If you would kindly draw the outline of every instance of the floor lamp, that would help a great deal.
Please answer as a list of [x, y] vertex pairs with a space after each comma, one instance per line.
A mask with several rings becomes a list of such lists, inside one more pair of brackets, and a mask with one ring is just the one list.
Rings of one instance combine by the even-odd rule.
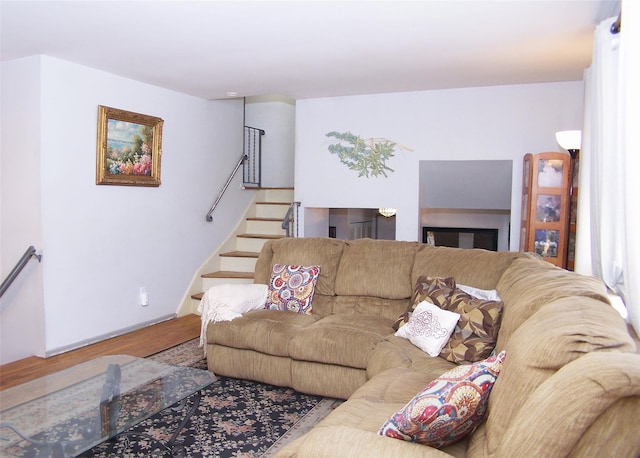
[[[575, 227], [577, 222], [576, 207], [574, 207], [574, 201], [577, 205], [578, 172], [580, 148], [581, 146], [581, 130], [568, 130], [556, 132], [556, 139], [558, 144], [568, 152], [571, 158], [569, 172], [569, 206], [567, 214], [569, 232], [566, 245], [567, 249], [566, 257], [567, 261], [567, 268], [571, 267], [573, 271], [572, 266], [569, 266], [569, 256], [571, 244], [571, 233], [575, 234]], [[573, 231], [571, 228], [572, 220], [574, 225]], [[575, 238], [573, 244], [575, 250]]]

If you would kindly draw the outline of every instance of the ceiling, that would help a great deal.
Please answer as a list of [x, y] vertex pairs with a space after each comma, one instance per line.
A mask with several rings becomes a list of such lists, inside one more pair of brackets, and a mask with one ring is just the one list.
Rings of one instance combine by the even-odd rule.
[[151, 1], [58, 1], [0, 0], [0, 54], [3, 61], [32, 55], [43, 54], [206, 99], [278, 94], [293, 99], [462, 87], [582, 80], [583, 70], [590, 65], [594, 25], [620, 11], [620, 0], [572, 1], [516, 0], [332, 1]]

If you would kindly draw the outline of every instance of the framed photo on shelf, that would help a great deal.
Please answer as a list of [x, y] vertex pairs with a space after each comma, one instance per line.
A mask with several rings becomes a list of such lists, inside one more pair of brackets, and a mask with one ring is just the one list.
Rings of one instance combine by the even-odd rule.
[[537, 184], [538, 187], [561, 187], [563, 180], [563, 167], [564, 165], [562, 160], [552, 159], [540, 159], [539, 162]]
[[560, 222], [561, 208], [562, 199], [560, 195], [538, 194], [537, 198], [536, 215], [536, 222]]
[[162, 137], [163, 119], [156, 117], [103, 106], [98, 106], [98, 113], [96, 175], [96, 185], [161, 186], [161, 174]]
[[560, 234], [560, 230], [535, 229], [535, 237], [534, 252], [543, 257], [556, 258], [558, 257], [558, 249]]

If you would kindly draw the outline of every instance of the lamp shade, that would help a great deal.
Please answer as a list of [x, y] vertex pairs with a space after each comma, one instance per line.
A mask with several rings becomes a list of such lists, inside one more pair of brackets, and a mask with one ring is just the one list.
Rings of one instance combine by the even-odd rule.
[[579, 150], [581, 147], [581, 130], [568, 130], [556, 132], [556, 139], [558, 144], [563, 148], [568, 151], [575, 150]]
[[378, 210], [381, 215], [385, 217], [391, 217], [395, 215], [396, 213], [396, 209], [394, 208], [379, 208], [379, 210]]

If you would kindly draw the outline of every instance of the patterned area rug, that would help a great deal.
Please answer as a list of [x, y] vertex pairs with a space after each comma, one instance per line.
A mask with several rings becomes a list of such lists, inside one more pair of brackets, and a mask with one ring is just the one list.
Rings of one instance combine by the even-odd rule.
[[[232, 378], [220, 377], [214, 383], [203, 390], [200, 404], [196, 412], [179, 435], [171, 452], [160, 443], [169, 439], [183, 419], [188, 408], [166, 410], [141, 423], [126, 434], [95, 447], [81, 456], [86, 457], [154, 457], [159, 456], [210, 457], [270, 457], [290, 442], [304, 434], [342, 402], [338, 400], [302, 394], [290, 389]], [[198, 345], [198, 338], [151, 357], [151, 359], [170, 364], [185, 365], [207, 369], [202, 350]]]

